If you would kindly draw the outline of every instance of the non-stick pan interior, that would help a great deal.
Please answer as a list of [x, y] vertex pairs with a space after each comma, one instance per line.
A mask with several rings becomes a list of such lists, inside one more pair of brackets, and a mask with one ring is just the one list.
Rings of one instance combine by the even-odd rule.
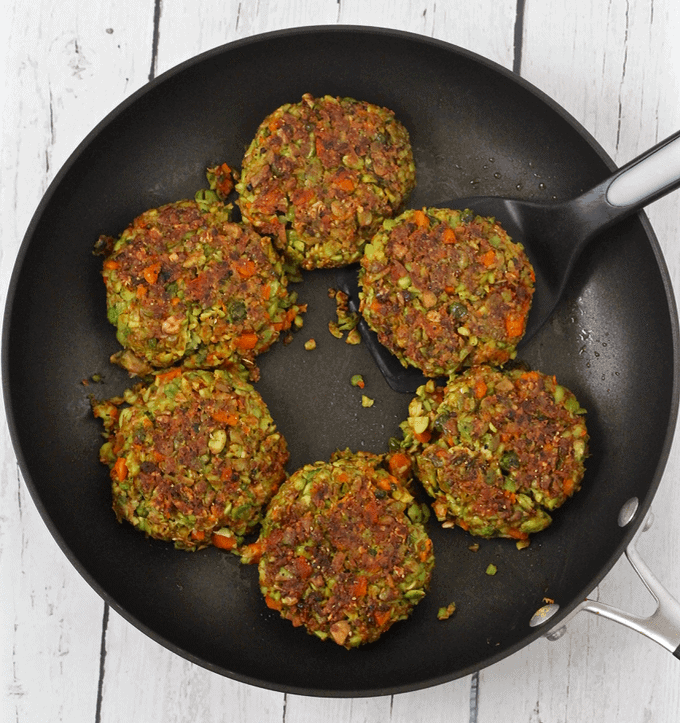
[[[204, 168], [221, 160], [237, 167], [258, 123], [280, 104], [299, 100], [304, 92], [354, 97], [391, 107], [411, 132], [419, 181], [409, 205], [418, 208], [458, 196], [497, 194], [544, 200], [568, 198], [602, 179], [612, 166], [589, 135], [543, 95], [497, 66], [446, 44], [403, 33], [353, 28], [328, 28], [276, 33], [224, 46], [161, 77], [116, 110], [85, 140], [51, 186], [29, 228], [11, 283], [3, 336], [4, 389], [11, 430], [24, 476], [47, 524], [78, 570], [125, 617], [172, 650], [219, 673], [268, 688], [320, 695], [367, 695], [416, 689], [467, 674], [517, 650], [538, 635], [527, 623], [545, 596], [557, 601], [565, 614], [612, 566], [630, 534], [615, 522], [622, 503], [636, 495], [646, 510], [662, 473], [676, 412], [677, 321], [668, 278], [657, 244], [645, 219], [636, 217], [611, 230], [585, 253], [562, 307], [522, 354], [525, 361], [571, 388], [587, 409], [592, 451], [582, 491], [554, 516], [554, 524], [520, 552], [511, 541], [481, 541], [479, 552], [467, 549], [474, 540], [460, 530], [442, 530], [433, 518], [429, 526], [437, 557], [431, 591], [409, 620], [397, 624], [377, 643], [350, 652], [307, 635], [267, 609], [258, 592], [256, 568], [241, 566], [236, 557], [214, 549], [190, 554], [151, 540], [116, 521], [111, 510], [108, 471], [97, 461], [102, 428], [90, 413], [89, 394], [108, 398], [132, 382], [107, 360], [118, 347], [112, 326], [106, 321], [104, 289], [93, 245], [100, 234], [118, 234], [140, 211], [192, 195], [205, 184]], [[390, 391], [365, 348], [332, 337], [327, 326], [335, 315], [333, 271], [306, 272], [297, 290], [309, 307], [304, 326], [289, 345], [279, 344], [261, 358], [259, 387], [291, 449], [290, 469], [327, 457], [338, 447], [383, 452], [405, 416], [410, 398]], [[375, 406], [366, 409], [348, 379], [360, 372]], [[458, 611], [446, 622], [437, 620], [437, 608], [455, 601]], [[313, 336], [318, 349], [306, 352], [302, 344]], [[484, 574], [490, 561], [498, 567], [494, 577]]]

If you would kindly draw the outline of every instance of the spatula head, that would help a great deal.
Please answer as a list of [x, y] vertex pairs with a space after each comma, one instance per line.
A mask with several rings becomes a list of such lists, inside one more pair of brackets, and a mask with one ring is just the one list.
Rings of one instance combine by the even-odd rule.
[[[552, 255], [546, 242], [542, 242], [540, 232], [537, 239], [534, 231], [536, 220], [540, 222], [549, 206], [533, 203], [493, 197], [477, 197], [457, 200], [437, 205], [442, 208], [469, 209], [479, 215], [495, 218], [505, 229], [513, 240], [524, 247], [536, 274], [536, 284], [526, 331], [520, 346], [526, 343], [547, 320], [555, 307], [561, 290], [556, 258]], [[377, 336], [362, 319], [359, 325], [362, 338], [373, 356], [381, 372], [392, 389], [404, 393], [412, 393], [428, 379], [415, 367], [404, 367], [398, 359], [378, 341]], [[348, 295], [350, 308], [358, 312], [359, 304], [358, 265], [340, 269], [337, 273], [337, 286]], [[527, 244], [527, 231], [530, 239]]]

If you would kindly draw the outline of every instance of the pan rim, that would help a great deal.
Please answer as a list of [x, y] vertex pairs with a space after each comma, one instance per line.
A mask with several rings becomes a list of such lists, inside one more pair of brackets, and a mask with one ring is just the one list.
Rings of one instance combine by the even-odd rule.
[[[407, 31], [360, 25], [314, 25], [276, 30], [234, 40], [203, 52], [174, 66], [143, 85], [102, 118], [78, 145], [58, 171], [43, 195], [31, 219], [17, 253], [6, 294], [2, 334], [2, 390], [7, 421], [14, 450], [24, 480], [39, 513], [62, 552], [95, 592], [122, 617], [150, 638], [176, 654], [202, 667], [240, 682], [282, 692], [321, 697], [360, 697], [389, 695], [422, 689], [463, 677], [493, 664], [517, 652], [545, 633], [538, 628], [501, 652], [486, 658], [482, 666], [476, 665], [454, 671], [451, 676], [441, 676], [394, 687], [373, 688], [365, 690], [311, 690], [246, 676], [201, 659], [155, 632], [122, 607], [103, 589], [69, 548], [48, 511], [31, 477], [16, 422], [9, 376], [9, 340], [17, 288], [37, 225], [56, 190], [72, 167], [102, 132], [141, 97], [189, 68], [229, 51], [278, 38], [288, 38], [300, 35], [358, 33], [394, 38], [431, 46], [473, 60], [527, 90], [568, 123], [612, 171], [616, 165], [585, 128], [562, 107], [531, 83], [507, 68], [474, 52], [439, 39]], [[554, 625], [566, 618], [586, 595], [604, 578], [621, 556], [649, 510], [664, 473], [674, 437], [679, 405], [680, 371], [675, 363], [673, 373], [670, 420], [655, 471], [635, 519], [629, 526], [612, 556], [598, 572], [595, 580], [584, 586], [582, 593], [562, 609], [551, 621]], [[639, 217], [653, 252], [662, 279], [670, 317], [673, 351], [680, 347], [678, 313], [670, 276], [660, 245], [645, 213], [640, 211]]]

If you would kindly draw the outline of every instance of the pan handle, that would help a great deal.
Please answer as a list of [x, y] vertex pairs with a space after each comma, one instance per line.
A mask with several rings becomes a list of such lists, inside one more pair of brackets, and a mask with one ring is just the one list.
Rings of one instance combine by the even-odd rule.
[[[571, 617], [582, 610], [611, 619], [644, 635], [658, 643], [671, 652], [676, 658], [680, 659], [680, 604], [659, 581], [640, 556], [636, 546], [641, 535], [651, 527], [654, 518], [651, 512], [638, 530], [626, 549], [625, 554], [631, 565], [657, 603], [657, 608], [649, 617], [635, 615], [598, 601], [586, 599], [572, 612]], [[637, 510], [638, 502], [635, 498], [625, 504], [619, 516], [619, 526], [625, 526], [632, 520]], [[551, 604], [539, 609], [530, 622], [533, 627], [548, 620], [557, 611], [558, 605]], [[559, 628], [550, 631], [544, 636], [551, 640], [559, 639], [565, 631], [566, 627], [563, 622]]]

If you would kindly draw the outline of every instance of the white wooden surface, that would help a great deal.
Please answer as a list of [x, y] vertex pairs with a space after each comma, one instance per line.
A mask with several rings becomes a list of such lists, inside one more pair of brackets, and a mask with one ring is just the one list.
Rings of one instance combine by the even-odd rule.
[[[79, 142], [112, 108], [153, 77], [195, 54], [228, 41], [284, 27], [332, 23], [393, 27], [436, 37], [470, 49], [515, 70], [567, 108], [620, 164], [680, 127], [680, 4], [675, 0], [297, 0], [120, 0], [112, 4], [90, 0], [1, 0], [0, 59], [5, 80], [2, 93], [0, 291], [3, 306], [15, 254], [43, 191]], [[315, 699], [263, 690], [228, 680], [188, 663], [155, 644], [109, 609], [76, 573], [51, 538], [28, 495], [4, 426], [0, 432], [0, 722], [77, 723], [225, 721], [246, 723], [334, 721], [339, 723], [428, 721], [450, 723], [666, 722], [680, 721], [680, 662], [654, 643], [611, 622], [581, 613], [569, 624], [567, 634], [557, 642], [539, 640], [508, 659], [473, 676], [426, 690], [392, 697], [353, 699]], [[661, 580], [680, 599], [680, 453], [677, 440], [653, 508], [657, 520], [640, 547]], [[665, 252], [676, 294], [680, 297], [680, 192], [648, 208], [648, 215]], [[592, 596], [637, 611], [651, 611], [650, 602], [625, 561], [619, 562]]]

